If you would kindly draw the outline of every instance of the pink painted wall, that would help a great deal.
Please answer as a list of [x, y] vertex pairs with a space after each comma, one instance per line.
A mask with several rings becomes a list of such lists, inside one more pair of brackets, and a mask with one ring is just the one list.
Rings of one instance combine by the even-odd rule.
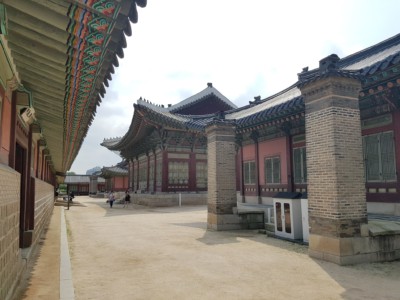
[[243, 150], [243, 161], [255, 160], [255, 145], [253, 144], [251, 145], [247, 145], [242, 148]]
[[114, 177], [114, 189], [117, 190], [121, 190], [128, 189], [128, 177], [126, 176], [124, 177]]
[[[286, 137], [279, 138], [259, 143], [259, 168], [260, 172], [259, 177], [259, 184], [263, 186], [265, 182], [264, 169], [264, 158], [270, 157], [279, 156], [281, 160], [281, 184], [288, 184], [287, 175], [287, 160], [288, 158], [286, 154]], [[255, 160], [255, 144], [250, 145], [243, 146], [243, 160], [244, 162], [252, 160]]]
[[2, 102], [3, 106], [1, 111], [2, 115], [0, 119], [1, 124], [0, 128], [1, 132], [0, 137], [1, 137], [0, 144], [0, 162], [4, 164], [8, 165], [8, 157], [10, 149], [10, 144], [11, 122], [11, 104], [9, 100], [5, 97], [4, 97]]
[[272, 157], [279, 156], [281, 163], [281, 184], [287, 184], [287, 164], [288, 158], [286, 154], [286, 137], [281, 137], [283, 138], [279, 138], [267, 141], [261, 142], [259, 144], [259, 164], [260, 168], [259, 185], [265, 185], [264, 166], [264, 159], [268, 157]]

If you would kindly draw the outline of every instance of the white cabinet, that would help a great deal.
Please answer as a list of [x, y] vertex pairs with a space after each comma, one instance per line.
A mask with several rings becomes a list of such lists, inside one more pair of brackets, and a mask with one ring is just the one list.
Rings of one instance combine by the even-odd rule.
[[277, 236], [294, 240], [302, 240], [303, 238], [302, 215], [300, 194], [295, 193], [291, 193], [293, 198], [273, 198], [273, 202], [275, 215], [275, 235]]
[[302, 221], [303, 237], [303, 241], [307, 243], [309, 242], [309, 228], [308, 209], [308, 199], [301, 198], [301, 205]]

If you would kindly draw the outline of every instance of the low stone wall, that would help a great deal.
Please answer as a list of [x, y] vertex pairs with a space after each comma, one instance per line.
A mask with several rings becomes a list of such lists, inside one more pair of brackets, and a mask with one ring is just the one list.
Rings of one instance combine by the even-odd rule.
[[141, 193], [135, 194], [131, 194], [131, 198], [134, 204], [137, 204], [152, 207], [160, 207], [175, 206], [179, 206], [179, 197], [181, 197], [181, 205], [207, 205], [207, 193], [173, 193], [139, 194]]
[[20, 174], [14, 170], [4, 165], [0, 165], [0, 184], [1, 188], [0, 193], [0, 299], [10, 299], [21, 275], [23, 267], [21, 255], [21, 250], [19, 247], [19, 221], [20, 199]]
[[0, 164], [0, 184], [1, 188], [0, 193], [0, 299], [13, 299], [17, 287], [25, 271], [30, 260], [34, 259], [35, 247], [37, 246], [45, 227], [49, 221], [54, 204], [54, 186], [35, 178], [35, 214], [33, 235], [31, 247], [23, 250], [19, 247], [19, 231], [20, 209], [20, 174], [7, 166]]
[[35, 227], [33, 237], [33, 245], [36, 245], [45, 227], [49, 221], [54, 207], [54, 187], [47, 183], [38, 179], [35, 179]]

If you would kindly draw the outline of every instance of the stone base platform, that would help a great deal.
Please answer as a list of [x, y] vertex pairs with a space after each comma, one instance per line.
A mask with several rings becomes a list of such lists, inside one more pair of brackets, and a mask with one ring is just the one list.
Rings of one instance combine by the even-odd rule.
[[350, 265], [352, 264], [391, 261], [400, 259], [400, 222], [393, 222], [373, 220], [368, 223], [363, 225], [361, 229], [361, 237], [343, 238], [328, 237], [314, 234], [310, 234], [309, 245], [309, 255], [312, 257], [333, 262], [340, 265]]

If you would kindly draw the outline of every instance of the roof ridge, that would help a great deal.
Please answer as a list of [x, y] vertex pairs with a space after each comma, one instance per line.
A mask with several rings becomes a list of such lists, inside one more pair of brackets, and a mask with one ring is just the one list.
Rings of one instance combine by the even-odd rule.
[[141, 105], [150, 108], [155, 108], [161, 110], [168, 110], [168, 108], [165, 108], [164, 105], [153, 103], [150, 101], [144, 98], [140, 97], [137, 101], [136, 105]]
[[238, 107], [225, 96], [220, 92], [210, 83], [209, 83], [207, 87], [199, 92], [175, 104], [168, 108], [170, 112], [172, 112], [190, 104], [194, 103], [203, 98], [206, 96], [213, 94], [221, 100], [227, 104], [232, 107], [236, 108]]
[[356, 52], [344, 57], [340, 59], [339, 64], [340, 68], [347, 67], [345, 66], [350, 65], [362, 60], [372, 55], [380, 52], [384, 50], [392, 47], [398, 44], [400, 44], [400, 33], [385, 40]]

